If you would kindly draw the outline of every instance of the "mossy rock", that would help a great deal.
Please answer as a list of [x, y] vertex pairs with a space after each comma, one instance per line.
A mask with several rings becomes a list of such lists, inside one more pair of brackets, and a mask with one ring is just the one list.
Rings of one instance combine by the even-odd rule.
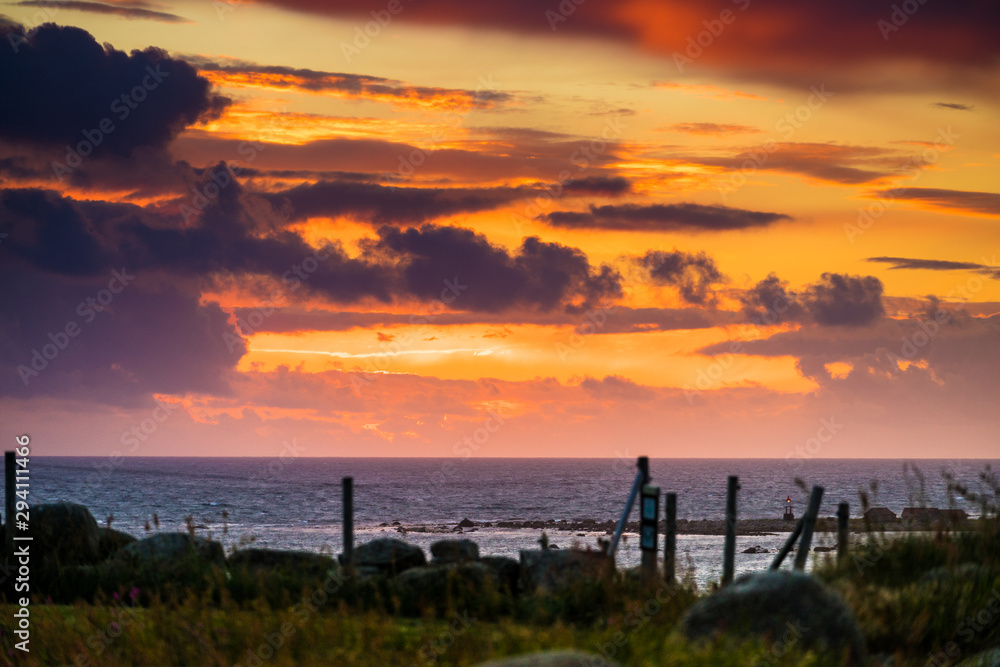
[[137, 538], [129, 534], [106, 527], [99, 527], [99, 548], [100, 558], [103, 560], [112, 556], [120, 549], [132, 543], [137, 541]]
[[785, 651], [792, 648], [816, 649], [824, 654], [849, 655], [852, 662], [862, 662], [866, 653], [863, 637], [853, 614], [841, 597], [810, 575], [794, 571], [774, 570], [743, 575], [732, 584], [712, 595], [701, 599], [687, 611], [682, 620], [683, 633], [691, 640], [716, 640], [726, 636], [761, 638], [767, 642], [780, 642]]
[[94, 518], [86, 507], [75, 503], [63, 502], [36, 506], [31, 509], [29, 534], [33, 537], [32, 548], [33, 559], [38, 558], [40, 568], [45, 569], [56, 566], [81, 565], [95, 564], [101, 559], [100, 548], [100, 531]]

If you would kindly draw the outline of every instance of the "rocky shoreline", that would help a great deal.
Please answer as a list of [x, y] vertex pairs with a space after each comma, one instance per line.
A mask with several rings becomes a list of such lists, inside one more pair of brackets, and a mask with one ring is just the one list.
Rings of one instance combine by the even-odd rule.
[[[617, 524], [614, 520], [598, 521], [593, 519], [575, 520], [512, 520], [477, 523], [466, 518], [456, 524], [430, 524], [404, 525], [400, 522], [382, 523], [379, 527], [395, 528], [398, 533], [452, 533], [461, 534], [475, 532], [483, 528], [493, 528], [518, 530], [531, 529], [552, 531], [582, 533], [589, 536], [595, 533], [612, 534]], [[873, 523], [867, 523], [862, 517], [849, 520], [849, 528], [852, 533], [862, 533], [871, 531], [898, 532], [926, 531], [946, 527], [937, 522], [897, 520]], [[796, 525], [796, 521], [754, 518], [750, 519], [738, 519], [735, 534], [745, 536], [760, 536], [791, 532]], [[679, 519], [676, 523], [678, 535], [724, 535], [725, 521], [721, 519], [701, 519], [695, 520]], [[837, 531], [837, 518], [818, 518], [814, 532], [832, 533]], [[963, 521], [950, 523], [946, 526], [952, 529], [970, 527], [977, 523], [976, 518]], [[626, 527], [626, 532], [637, 533], [639, 529], [639, 521], [630, 521]], [[659, 527], [661, 533], [665, 532], [665, 522], [661, 521]]]

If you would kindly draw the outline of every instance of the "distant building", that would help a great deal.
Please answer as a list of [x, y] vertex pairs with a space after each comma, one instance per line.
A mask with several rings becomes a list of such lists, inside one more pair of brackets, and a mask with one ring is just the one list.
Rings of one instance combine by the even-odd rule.
[[914, 507], [908, 507], [903, 509], [901, 517], [905, 521], [916, 521], [933, 522], [941, 519], [940, 512], [942, 511], [936, 508]]
[[895, 521], [897, 517], [895, 513], [885, 507], [874, 507], [865, 512], [864, 517], [865, 519], [874, 523], [879, 523]]
[[968, 515], [964, 510], [958, 509], [945, 509], [940, 511], [940, 519], [944, 521], [957, 523], [966, 521], [968, 519]]

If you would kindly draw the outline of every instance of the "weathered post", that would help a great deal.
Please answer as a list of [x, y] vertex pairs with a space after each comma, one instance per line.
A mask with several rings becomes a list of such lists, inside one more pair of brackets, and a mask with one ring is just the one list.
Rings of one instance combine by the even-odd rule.
[[667, 583], [673, 585], [676, 581], [676, 509], [677, 493], [666, 493], [666, 516], [664, 558], [664, 572]]
[[811, 493], [808, 508], [802, 520], [802, 533], [800, 540], [793, 567], [797, 570], [804, 570], [811, 545], [811, 541], [816, 519], [819, 511], [822, 498], [824, 492], [824, 488], [820, 486], [814, 486]]
[[5, 542], [5, 557], [7, 563], [14, 563], [14, 542], [16, 493], [15, 451], [5, 451], [4, 461], [5, 465]]
[[738, 476], [728, 476], [727, 496], [724, 531], [725, 531], [723, 571], [721, 585], [725, 586], [732, 581], [734, 574], [737, 506]]
[[650, 481], [649, 466], [649, 461], [647, 456], [641, 456], [637, 458], [637, 469], [642, 473], [642, 486], [648, 485]]
[[838, 523], [837, 560], [839, 565], [843, 564], [848, 556], [849, 544], [849, 505], [846, 501], [838, 504], [838, 513], [837, 511]]
[[657, 568], [657, 546], [660, 488], [652, 485], [642, 486], [641, 501], [640, 534], [641, 564], [644, 580], [650, 582], [655, 579]]
[[354, 527], [353, 514], [353, 477], [343, 477], [343, 488], [343, 564], [348, 574], [353, 574]]

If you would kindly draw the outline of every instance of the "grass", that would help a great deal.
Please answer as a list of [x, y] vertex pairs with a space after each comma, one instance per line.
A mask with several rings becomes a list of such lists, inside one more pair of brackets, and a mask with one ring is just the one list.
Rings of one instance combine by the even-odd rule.
[[[472, 665], [499, 657], [546, 649], [574, 648], [609, 657], [625, 665], [775, 665], [820, 666], [841, 664], [836, 659], [762, 641], [738, 642], [730, 637], [708, 645], [692, 645], [679, 635], [677, 622], [698, 597], [690, 587], [645, 587], [633, 577], [618, 575], [581, 582], [557, 594], [517, 594], [455, 578], [433, 595], [401, 596], [385, 578], [360, 581], [341, 578], [336, 570], [305, 569], [278, 571], [245, 567], [225, 569], [192, 560], [168, 572], [153, 569], [128, 571], [108, 566], [67, 569], [43, 582], [31, 608], [31, 654], [17, 653], [6, 620], [0, 631], [0, 664], [37, 665], [376, 665], [381, 666]], [[994, 502], [971, 530], [888, 537], [872, 532], [843, 564], [824, 554], [813, 573], [841, 595], [855, 614], [875, 664], [924, 665], [935, 655], [939, 664], [953, 664], [984, 649], [1000, 646], [1000, 611], [1000, 579], [1000, 531]], [[15, 608], [6, 604], [0, 615], [9, 620]]]

